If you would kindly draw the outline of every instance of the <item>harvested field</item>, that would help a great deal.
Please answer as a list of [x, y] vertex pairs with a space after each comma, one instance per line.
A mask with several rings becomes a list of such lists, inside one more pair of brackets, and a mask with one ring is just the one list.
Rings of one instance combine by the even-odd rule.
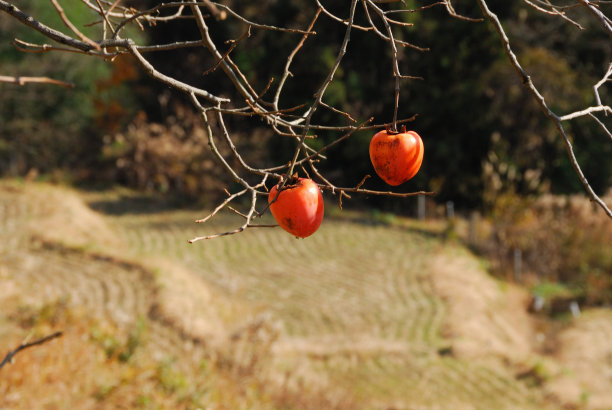
[[[317, 234], [299, 241], [279, 229], [250, 230], [239, 235], [189, 245], [186, 240], [204, 233], [220, 232], [237, 224], [233, 215], [223, 215], [202, 227], [192, 222], [206, 213], [158, 206], [128, 192], [81, 192], [49, 185], [4, 181], [0, 186], [0, 312], [0, 353], [16, 347], [26, 335], [40, 336], [59, 329], [65, 332], [61, 338], [18, 354], [15, 363], [0, 369], [0, 408], [230, 408], [322, 408], [533, 409], [588, 405], [598, 408], [611, 407], [612, 380], [605, 367], [590, 374], [590, 365], [607, 358], [605, 347], [586, 357], [575, 355], [592, 335], [606, 336], [610, 317], [585, 315], [565, 327], [558, 337], [559, 349], [547, 357], [538, 350], [538, 326], [526, 312], [527, 292], [491, 279], [479, 261], [458, 243], [447, 242], [423, 229], [418, 231], [399, 224], [392, 227], [328, 217]], [[518, 376], [542, 361], [556, 370], [538, 383]], [[560, 383], [580, 387], [577, 396]], [[563, 369], [577, 372], [569, 380]]]

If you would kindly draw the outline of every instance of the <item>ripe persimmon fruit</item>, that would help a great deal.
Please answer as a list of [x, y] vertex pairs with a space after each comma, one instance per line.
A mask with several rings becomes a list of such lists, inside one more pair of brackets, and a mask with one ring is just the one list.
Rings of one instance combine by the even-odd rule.
[[424, 146], [421, 138], [415, 131], [406, 131], [405, 128], [400, 132], [393, 132], [389, 130], [383, 130], [375, 134], [370, 142], [369, 151], [371, 161], [377, 174], [388, 184], [394, 186], [400, 185], [415, 176], [422, 164], [424, 152]]
[[278, 185], [274, 186], [269, 192], [268, 201], [270, 205], [270, 211], [281, 228], [297, 237], [303, 238], [312, 235], [320, 226], [323, 218], [324, 210], [324, 205], [322, 195], [320, 190], [316, 183], [310, 179], [304, 178], [291, 178], [278, 194]]

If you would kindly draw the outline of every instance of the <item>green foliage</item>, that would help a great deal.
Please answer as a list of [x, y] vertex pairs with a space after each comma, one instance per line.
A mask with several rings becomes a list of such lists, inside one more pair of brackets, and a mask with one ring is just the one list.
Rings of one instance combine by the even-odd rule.
[[528, 387], [532, 388], [540, 386], [546, 382], [551, 379], [551, 375], [546, 363], [542, 359], [538, 359], [533, 366], [528, 370], [517, 375], [517, 378], [524, 381]]
[[111, 359], [115, 358], [123, 363], [128, 362], [135, 352], [137, 348], [143, 344], [143, 340], [146, 335], [146, 322], [143, 318], [139, 318], [127, 336], [127, 340], [123, 341], [119, 340], [115, 335], [117, 329], [109, 329], [98, 326], [94, 326], [90, 333], [90, 339], [101, 347], [104, 351], [107, 359]]
[[[45, 45], [50, 41], [38, 33], [9, 18], [4, 18], [0, 24], [0, 38], [5, 39], [0, 44], [0, 61], [3, 75], [18, 76], [45, 76], [74, 84], [73, 90], [52, 85], [31, 83], [22, 86], [0, 82], [0, 174], [22, 175], [33, 169], [46, 173], [57, 169], [84, 170], [83, 176], [90, 177], [95, 173], [91, 170], [97, 160], [101, 146], [101, 138], [104, 131], [120, 129], [136, 108], [133, 93], [124, 81], [136, 79], [135, 74], [120, 81], [122, 65], [71, 53], [50, 53], [34, 54], [20, 52], [9, 43], [14, 38]], [[66, 14], [85, 35], [95, 36], [97, 28], [84, 26], [95, 19], [95, 14], [91, 12], [78, 0], [61, 2]], [[48, 25], [55, 27], [64, 27], [60, 18], [50, 2], [29, 2], [22, 10]]]
[[11, 318], [25, 328], [34, 328], [47, 325], [54, 326], [61, 322], [70, 321], [73, 315], [67, 310], [68, 298], [59, 298], [53, 301], [45, 303], [40, 306], [35, 306], [27, 305], [21, 306], [17, 309], [17, 313]]
[[549, 299], [559, 297], [567, 297], [571, 295], [571, 293], [567, 286], [557, 282], [544, 281], [539, 283], [533, 287], [532, 292], [534, 295], [539, 296], [545, 299]]
[[374, 209], [371, 213], [371, 219], [375, 224], [379, 224], [391, 226], [397, 223], [397, 218], [393, 213], [387, 212], [382, 212], [378, 209]]
[[146, 328], [147, 328], [145, 319], [141, 317], [137, 321], [134, 328], [130, 332], [124, 348], [122, 352], [118, 355], [119, 360], [123, 362], [127, 362], [133, 355], [138, 347], [143, 343], [143, 339], [146, 333]]
[[120, 349], [120, 343], [115, 336], [107, 331], [97, 327], [95, 327], [90, 331], [90, 336], [91, 340], [98, 344], [104, 351], [105, 355], [109, 359], [115, 356], [116, 352]]
[[156, 374], [158, 382], [163, 389], [168, 393], [175, 393], [179, 391], [184, 390], [189, 387], [188, 381], [182, 373], [175, 369], [172, 359], [167, 359], [162, 361], [157, 368]]

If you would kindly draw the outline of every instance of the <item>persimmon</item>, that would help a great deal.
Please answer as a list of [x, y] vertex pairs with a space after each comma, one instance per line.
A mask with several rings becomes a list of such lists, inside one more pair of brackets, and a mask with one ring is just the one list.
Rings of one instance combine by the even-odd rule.
[[370, 143], [369, 150], [370, 158], [376, 172], [387, 184], [394, 186], [400, 185], [415, 176], [419, 170], [423, 161], [424, 147], [421, 137], [414, 131], [406, 131], [405, 128], [400, 132], [393, 132], [388, 129], [380, 131], [374, 135]]
[[324, 205], [322, 195], [320, 190], [316, 183], [310, 179], [304, 178], [291, 178], [278, 194], [278, 184], [272, 188], [269, 193], [268, 200], [270, 204], [270, 211], [281, 228], [297, 237], [303, 238], [312, 235], [320, 226], [323, 218], [324, 210]]

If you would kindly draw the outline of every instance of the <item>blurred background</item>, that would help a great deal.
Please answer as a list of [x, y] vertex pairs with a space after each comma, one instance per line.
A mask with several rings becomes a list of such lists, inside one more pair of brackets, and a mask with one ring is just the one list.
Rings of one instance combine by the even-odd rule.
[[[313, 237], [299, 242], [278, 229], [260, 230], [189, 246], [189, 238], [238, 226], [235, 215], [222, 214], [209, 227], [192, 224], [237, 187], [209, 152], [201, 120], [186, 97], [148, 78], [128, 55], [109, 62], [70, 53], [23, 54], [9, 43], [14, 38], [44, 44], [44, 38], [5, 15], [0, 18], [0, 67], [3, 75], [44, 75], [76, 84], [72, 90], [43, 84], [0, 84], [0, 308], [0, 357], [27, 336], [64, 328], [64, 337], [16, 357], [17, 363], [0, 369], [0, 407], [7, 408], [565, 408], [612, 408], [612, 223], [587, 199], [553, 123], [546, 118], [509, 65], [491, 25], [449, 18], [443, 7], [437, 7], [400, 16], [414, 25], [397, 32], [397, 37], [431, 51], [404, 50], [400, 62], [402, 73], [425, 78], [402, 82], [398, 117], [419, 116], [408, 126], [424, 138], [425, 158], [420, 173], [401, 187], [401, 191], [435, 190], [434, 198], [352, 197], [341, 212], [330, 195], [323, 228]], [[488, 1], [501, 18], [520, 61], [556, 113], [568, 113], [595, 104], [592, 86], [603, 76], [612, 58], [611, 40], [584, 11], [573, 15], [585, 31], [519, 2]], [[324, 100], [361, 121], [373, 116], [376, 123], [391, 122], [394, 106], [391, 49], [377, 36], [355, 30], [345, 58]], [[322, 16], [294, 62], [280, 104], [288, 108], [308, 102], [333, 65], [346, 28]], [[257, 90], [282, 74], [286, 58], [299, 40], [298, 34], [257, 31], [233, 50], [232, 57]], [[578, 160], [593, 189], [612, 205], [612, 143], [593, 120], [579, 119], [566, 123]], [[294, 140], [276, 137], [260, 120], [237, 117], [226, 121], [247, 162], [262, 167], [288, 162], [295, 148]], [[198, 48], [146, 55], [159, 70], [223, 96], [237, 97], [221, 70], [202, 76], [216, 61]], [[373, 170], [368, 155], [370, 132], [360, 132], [330, 150], [320, 169], [339, 186], [354, 186]], [[227, 2], [234, 10], [261, 23], [304, 29], [317, 9], [313, 1]], [[195, 25], [180, 21], [128, 32], [141, 45], [199, 38]], [[239, 38], [245, 28], [238, 20], [208, 21], [216, 42]], [[94, 38], [96, 27], [83, 27], [95, 18], [77, 0], [65, 1], [64, 8], [73, 22]], [[19, 5], [49, 26], [63, 27], [50, 2]], [[315, 122], [342, 125], [348, 120], [319, 109]], [[462, 15], [481, 16], [476, 2], [457, 2]], [[331, 132], [312, 142], [316, 149], [342, 135]], [[370, 178], [367, 188], [387, 190], [381, 179]], [[328, 10], [344, 16], [345, 4], [336, 1]], [[141, 9], [155, 4], [143, 0], [124, 2]], [[603, 102], [610, 100], [609, 86], [599, 90]]]

